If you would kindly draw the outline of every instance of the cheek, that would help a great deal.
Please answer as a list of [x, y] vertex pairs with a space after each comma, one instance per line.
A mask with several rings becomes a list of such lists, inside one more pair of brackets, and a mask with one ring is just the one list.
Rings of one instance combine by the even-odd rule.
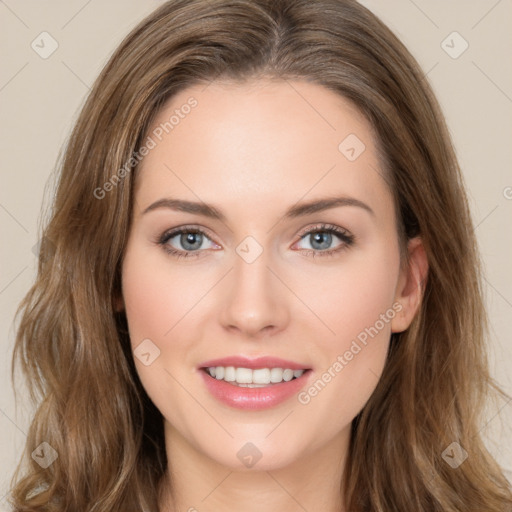
[[[169, 396], [172, 395], [175, 402], [179, 403], [180, 391], [172, 377], [178, 378], [180, 382], [184, 380], [169, 361], [180, 361], [179, 369], [187, 359], [187, 344], [177, 342], [176, 332], [186, 324], [186, 313], [192, 306], [193, 297], [187, 298], [185, 294], [196, 295], [198, 287], [182, 282], [189, 279], [186, 273], [170, 270], [170, 266], [165, 264], [165, 257], [155, 251], [147, 249], [141, 244], [134, 244], [126, 253], [122, 271], [122, 290], [131, 344], [137, 373], [146, 391], [159, 410], [169, 416], [173, 410], [169, 408]], [[150, 352], [149, 364], [145, 364], [144, 360], [137, 355]], [[177, 410], [187, 410], [187, 397], [183, 397], [184, 402]], [[170, 393], [169, 389], [174, 389], [175, 393]]]
[[[204, 279], [185, 265], [181, 266], [171, 262], [164, 251], [158, 251], [153, 247], [147, 247], [138, 240], [127, 248], [122, 270], [122, 288], [130, 339], [138, 374], [146, 390], [155, 403], [168, 403], [168, 397], [164, 392], [167, 385], [179, 388], [168, 372], [181, 381], [188, 378], [197, 361], [194, 343], [200, 337], [197, 314], [201, 314], [205, 296], [219, 278], [210, 271], [204, 273]], [[150, 365], [143, 365], [137, 358], [138, 352], [149, 343], [145, 340], [150, 340], [149, 349], [159, 355]], [[144, 341], [146, 345], [140, 345]]]
[[172, 271], [172, 266], [166, 262], [165, 256], [152, 249], [148, 250], [134, 246], [131, 251], [127, 251], [127, 255], [123, 264], [123, 295], [131, 338], [133, 347], [142, 339], [147, 338], [163, 341], [169, 338], [169, 333], [207, 289], [206, 283], [203, 285], [197, 282], [190, 273], [177, 270]]
[[148, 338], [154, 340], [160, 339], [171, 326], [171, 316], [168, 303], [163, 293], [161, 286], [155, 286], [154, 280], [158, 277], [147, 269], [128, 265], [125, 269], [123, 274], [123, 294], [132, 345], [134, 347], [144, 339]]
[[[399, 270], [399, 259], [398, 254], [383, 248], [370, 251], [355, 253], [337, 264], [317, 270], [305, 281], [303, 277], [299, 277], [302, 298], [331, 331], [331, 337], [327, 329], [321, 339], [325, 352], [332, 356], [333, 349], [340, 350], [350, 345], [350, 341], [369, 328], [377, 324], [378, 331], [383, 331], [384, 336], [389, 333], [391, 328], [388, 317], [395, 314], [393, 306]], [[382, 315], [386, 316], [382, 325]]]
[[331, 334], [325, 328], [325, 334], [316, 338], [315, 349], [320, 356], [321, 363], [314, 381], [299, 398], [299, 402], [308, 407], [312, 418], [333, 417], [333, 423], [329, 428], [333, 432], [347, 424], [359, 413], [377, 385], [386, 360], [391, 332], [391, 322], [401, 306], [394, 304], [395, 290], [399, 269], [399, 257], [384, 248], [380, 251], [374, 251], [365, 255], [361, 253], [346, 261], [346, 265], [333, 266], [321, 279], [313, 281], [325, 283], [321, 291], [316, 287], [316, 293], [308, 292], [309, 302], [320, 318], [330, 328]]

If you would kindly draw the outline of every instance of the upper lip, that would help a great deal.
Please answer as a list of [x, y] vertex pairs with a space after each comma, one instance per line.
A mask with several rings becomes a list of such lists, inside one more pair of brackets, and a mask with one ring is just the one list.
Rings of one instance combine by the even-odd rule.
[[249, 358], [242, 356], [227, 356], [227, 357], [206, 361], [201, 364], [199, 368], [218, 367], [216, 366], [226, 367], [231, 366], [241, 368], [255, 369], [262, 368], [277, 368], [297, 370], [310, 369], [308, 365], [270, 356], [263, 356], [255, 358]]

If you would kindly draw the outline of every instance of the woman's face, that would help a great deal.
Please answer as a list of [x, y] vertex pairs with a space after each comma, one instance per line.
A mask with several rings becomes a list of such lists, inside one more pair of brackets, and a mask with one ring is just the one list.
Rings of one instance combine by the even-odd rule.
[[[361, 411], [377, 384], [385, 362], [391, 332], [405, 330], [414, 315], [408, 274], [400, 269], [399, 247], [392, 196], [381, 170], [370, 125], [350, 103], [322, 86], [300, 81], [254, 81], [247, 85], [213, 84], [191, 87], [177, 95], [158, 113], [146, 141], [147, 151], [137, 175], [133, 222], [123, 264], [123, 297], [137, 371], [148, 394], [165, 419], [166, 444], [185, 448], [198, 456], [232, 468], [276, 469], [320, 453], [337, 453], [347, 443], [351, 421]], [[256, 381], [257, 387], [238, 386], [232, 379], [240, 383]], [[211, 376], [206, 367], [216, 367]]]

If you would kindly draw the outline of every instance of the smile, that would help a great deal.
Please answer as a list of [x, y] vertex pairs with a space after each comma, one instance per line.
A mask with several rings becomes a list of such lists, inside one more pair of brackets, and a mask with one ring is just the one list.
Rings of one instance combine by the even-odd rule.
[[205, 369], [212, 378], [230, 383], [236, 386], [253, 388], [258, 387], [264, 387], [290, 381], [297, 378], [301, 377], [306, 369], [294, 370], [287, 368], [267, 368], [253, 369], [241, 367], [226, 366], [228, 367], [218, 366], [216, 367], [209, 367]]
[[287, 368], [264, 368], [250, 369], [242, 367], [225, 366], [201, 368], [199, 372], [210, 395], [219, 402], [231, 408], [254, 411], [272, 408], [289, 400], [303, 389], [313, 373], [311, 369], [292, 370]]

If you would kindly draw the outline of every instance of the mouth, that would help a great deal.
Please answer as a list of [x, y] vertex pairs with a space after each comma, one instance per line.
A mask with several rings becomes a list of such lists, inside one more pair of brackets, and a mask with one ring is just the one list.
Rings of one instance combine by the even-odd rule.
[[257, 359], [249, 359], [238, 357], [231, 357], [203, 363], [198, 369], [207, 390], [212, 397], [222, 404], [231, 408], [256, 411], [271, 408], [288, 401], [302, 390], [311, 379], [312, 369], [302, 364], [275, 358], [265, 357]]
[[200, 369], [213, 379], [225, 382], [233, 386], [251, 388], [263, 388], [277, 385], [300, 378], [305, 373], [312, 370], [307, 368], [303, 369], [280, 368], [276, 367], [270, 368], [261, 368], [253, 369], [244, 367], [224, 366], [208, 366]]

